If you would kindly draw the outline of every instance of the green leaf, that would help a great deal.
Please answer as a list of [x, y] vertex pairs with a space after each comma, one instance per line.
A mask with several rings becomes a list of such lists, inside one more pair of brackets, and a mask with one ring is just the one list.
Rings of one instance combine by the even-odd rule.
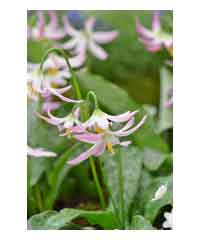
[[[137, 191], [140, 176], [141, 172], [142, 162], [142, 155], [140, 151], [140, 150], [135, 147], [129, 147], [122, 150], [122, 154], [123, 160], [122, 158], [124, 185], [124, 199], [125, 213], [128, 220], [128, 215], [131, 204]], [[119, 212], [120, 210], [121, 212], [120, 205], [119, 187], [118, 172], [118, 156], [116, 153], [114, 156], [108, 153], [104, 153], [100, 158], [102, 159], [106, 177], [107, 179], [108, 184], [112, 194], [112, 197]]]
[[138, 215], [136, 215], [132, 217], [132, 221], [129, 229], [142, 230], [155, 230], [155, 229], [148, 220], [143, 217], [144, 216]]
[[158, 127], [158, 132], [161, 132], [172, 127], [173, 125], [173, 111], [171, 107], [167, 107], [165, 106], [166, 102], [169, 98], [169, 92], [173, 87], [173, 79], [172, 74], [168, 69], [164, 68], [162, 68], [160, 72], [160, 101], [159, 112]]
[[[86, 72], [80, 72], [78, 75], [80, 84], [82, 91], [86, 94], [90, 90], [94, 91], [97, 96], [98, 100], [103, 108], [109, 112], [113, 114], [118, 114], [130, 110], [135, 111], [133, 110], [139, 109], [141, 113], [137, 115], [139, 120], [145, 113], [144, 109], [137, 103], [133, 100], [125, 90], [114, 84], [104, 79], [103, 77]], [[165, 152], [168, 152], [168, 147], [164, 140], [161, 137], [161, 136], [155, 133], [153, 128], [154, 126], [154, 121], [152, 117], [148, 116], [146, 123], [142, 126], [140, 130], [133, 135], [135, 143], [141, 147], [146, 146]]]
[[[66, 138], [60, 137], [56, 128], [42, 121], [42, 120], [35, 116], [35, 114], [37, 107], [37, 103], [33, 102], [29, 102], [28, 105], [27, 112], [28, 110], [27, 123], [27, 137], [28, 145], [29, 145], [34, 148], [41, 147], [50, 151], [54, 152], [59, 153], [66, 149], [68, 144], [67, 143]], [[47, 169], [54, 163], [55, 159], [55, 158], [48, 159], [46, 158], [39, 158], [35, 159], [29, 159], [30, 169], [29, 174], [30, 172], [30, 184], [31, 186], [35, 185], [41, 176], [43, 172]]]
[[[159, 177], [152, 181], [151, 185], [148, 188], [144, 195], [145, 203], [145, 212], [144, 216], [153, 223], [153, 222], [158, 214], [160, 209], [165, 206], [173, 203], [172, 188], [172, 176], [168, 176], [166, 177]], [[152, 197], [153, 198], [155, 193], [161, 185], [167, 185], [167, 191], [162, 198], [158, 200], [152, 201]]]
[[65, 208], [67, 209], [62, 209], [60, 212], [52, 211], [43, 212], [43, 213], [32, 216], [29, 220], [28, 223], [34, 231], [35, 230], [54, 230], [63, 228], [74, 220], [80, 218], [84, 218], [92, 225], [99, 225], [103, 227], [105, 229], [112, 229], [116, 228], [116, 223], [112, 212], [110, 211], [89, 211], [74, 209], [69, 209]]
[[145, 148], [143, 152], [144, 154], [144, 165], [147, 169], [151, 171], [155, 171], [155, 170], [159, 169], [159, 168], [165, 160], [167, 156], [168, 155], [164, 153], [159, 151], [154, 150], [150, 148]]

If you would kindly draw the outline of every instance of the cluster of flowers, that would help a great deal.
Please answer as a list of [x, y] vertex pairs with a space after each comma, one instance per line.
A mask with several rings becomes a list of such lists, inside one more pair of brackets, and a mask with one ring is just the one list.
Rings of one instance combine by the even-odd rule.
[[[57, 126], [61, 136], [68, 136], [69, 134], [79, 141], [94, 145], [84, 153], [68, 162], [70, 164], [77, 164], [85, 160], [91, 156], [100, 156], [106, 149], [114, 154], [113, 146], [118, 145], [127, 146], [132, 142], [128, 141], [120, 141], [120, 138], [130, 135], [134, 132], [145, 122], [146, 116], [142, 118], [140, 122], [134, 126], [135, 122], [135, 116], [139, 111], [127, 112], [116, 116], [112, 116], [105, 113], [98, 108], [96, 108], [88, 120], [84, 122], [80, 122], [80, 108], [75, 106], [70, 114], [63, 118], [55, 117], [51, 112], [60, 106], [60, 102], [53, 100], [55, 96], [61, 101], [71, 103], [80, 104], [81, 100], [75, 100], [65, 97], [63, 94], [70, 90], [71, 86], [67, 84], [66, 79], [70, 77], [70, 72], [63, 58], [52, 55], [45, 61], [42, 72], [38, 64], [28, 64], [28, 98], [37, 102], [42, 97], [42, 109], [41, 113], [36, 113], [37, 116], [50, 124]], [[44, 14], [42, 11], [37, 11], [38, 21], [35, 27], [28, 27], [28, 37], [39, 40], [45, 38], [56, 40], [64, 37], [66, 34], [72, 37], [70, 40], [63, 44], [60, 44], [59, 47], [72, 51], [73, 57], [69, 59], [70, 65], [74, 68], [78, 68], [82, 66], [86, 58], [87, 49], [98, 58], [102, 60], [106, 59], [108, 55], [97, 43], [106, 43], [111, 41], [118, 36], [118, 31], [102, 32], [93, 32], [96, 19], [92, 17], [85, 21], [84, 30], [79, 31], [72, 27], [65, 15], [63, 19], [64, 24], [64, 28], [59, 28], [56, 13], [53, 11], [49, 11], [50, 21], [46, 26]], [[43, 156], [50, 157], [54, 157], [55, 153], [47, 151], [41, 148], [35, 149], [28, 147], [28, 154], [32, 156], [39, 157]], [[115, 131], [111, 130], [114, 123], [124, 123], [124, 126]]]
[[[117, 37], [118, 33], [117, 31], [110, 31], [104, 32], [100, 31], [96, 32], [93, 31], [95, 24], [95, 18], [91, 17], [85, 21], [84, 29], [79, 31], [74, 28], [73, 27], [66, 16], [63, 17], [63, 27], [59, 26], [58, 16], [56, 15], [56, 11], [36, 11], [37, 19], [37, 23], [33, 26], [28, 26], [28, 39], [33, 39], [39, 41], [43, 39], [49, 39], [55, 41], [55, 46], [64, 49], [70, 50], [73, 56], [68, 60], [73, 68], [81, 68], [86, 60], [87, 51], [90, 51], [93, 55], [102, 60], [106, 59], [108, 55], [98, 44], [98, 43], [102, 44], [110, 42]], [[43, 81], [43, 90], [40, 89], [42, 84], [41, 77], [42, 74], [38, 64], [28, 63], [28, 98], [37, 102], [40, 94], [43, 100], [43, 112], [47, 112], [49, 110], [56, 110], [60, 105], [58, 101], [52, 101], [55, 99], [51, 96], [56, 96], [62, 100], [70, 101], [61, 96], [71, 87], [65, 87], [67, 84], [66, 79], [70, 77], [70, 74], [63, 59], [58, 57], [53, 56], [48, 59], [44, 66], [45, 74], [45, 81]], [[63, 38], [70, 35], [71, 39], [61, 44], [57, 41]], [[48, 13], [50, 19], [47, 24], [45, 20], [45, 15]], [[62, 87], [60, 90], [53, 89], [52, 86]]]
[[[173, 57], [173, 39], [171, 34], [167, 33], [162, 29], [161, 24], [160, 13], [159, 11], [155, 11], [153, 15], [152, 22], [152, 28], [151, 30], [144, 27], [140, 22], [138, 18], [136, 18], [136, 31], [138, 32], [139, 36], [139, 41], [143, 44], [144, 44], [145, 49], [146, 49], [151, 52], [157, 52], [163, 49], [163, 47], [167, 49], [171, 57]], [[165, 104], [166, 107], [172, 107], [173, 103], [173, 93], [172, 89], [169, 89], [168, 96], [169, 94], [168, 99]], [[167, 63], [168, 65], [173, 66], [172, 61], [168, 59]]]

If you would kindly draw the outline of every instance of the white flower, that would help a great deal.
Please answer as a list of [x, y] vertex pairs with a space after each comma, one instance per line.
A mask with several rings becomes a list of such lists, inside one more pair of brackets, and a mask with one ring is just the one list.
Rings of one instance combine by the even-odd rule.
[[172, 228], [173, 226], [173, 217], [172, 210], [170, 214], [170, 212], [165, 212], [164, 215], [165, 219], [166, 219], [163, 223], [163, 228]]
[[152, 201], [155, 201], [161, 199], [165, 194], [167, 190], [167, 185], [161, 185], [155, 193], [154, 198], [153, 196]]

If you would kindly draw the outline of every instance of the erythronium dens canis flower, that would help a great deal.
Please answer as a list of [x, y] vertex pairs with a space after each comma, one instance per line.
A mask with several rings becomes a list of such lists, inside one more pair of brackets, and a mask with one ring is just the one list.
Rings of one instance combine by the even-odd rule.
[[138, 18], [136, 18], [136, 30], [139, 34], [139, 41], [144, 44], [145, 48], [149, 51], [152, 52], [156, 52], [162, 49], [163, 46], [168, 49], [168, 50], [171, 55], [173, 47], [172, 49], [173, 42], [172, 38], [173, 37], [169, 34], [163, 31], [161, 27], [160, 15], [159, 11], [155, 11], [153, 15], [152, 24], [152, 30], [146, 28], [140, 23]]

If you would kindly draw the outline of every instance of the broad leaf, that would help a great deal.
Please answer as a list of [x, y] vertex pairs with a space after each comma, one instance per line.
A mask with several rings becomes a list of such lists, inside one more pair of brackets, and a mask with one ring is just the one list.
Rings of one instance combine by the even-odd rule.
[[[141, 172], [142, 162], [142, 155], [140, 151], [135, 147], [129, 147], [122, 150], [122, 154], [123, 158], [122, 161], [123, 177], [124, 181], [123, 186], [124, 184], [124, 193], [123, 197], [124, 199], [125, 213], [128, 220], [128, 215], [130, 207], [138, 188], [138, 185]], [[118, 154], [113, 155], [115, 156], [108, 154], [110, 153], [106, 153], [101, 156], [101, 159], [103, 162], [105, 173], [107, 180], [107, 184], [108, 184], [111, 191], [112, 197], [116, 206], [119, 212], [120, 210], [121, 212], [120, 205], [119, 185], [118, 170]]]
[[150, 221], [149, 221], [142, 216], [140, 215], [136, 215], [132, 217], [132, 221], [129, 229], [142, 230], [155, 230], [155, 228], [151, 225]]
[[36, 230], [52, 230], [61, 229], [65, 227], [68, 224], [73, 222], [73, 220], [80, 218], [84, 218], [92, 225], [99, 225], [103, 227], [105, 229], [112, 229], [116, 228], [116, 224], [115, 219], [112, 212], [110, 211], [89, 211], [73, 209], [64, 209], [59, 212], [54, 211], [50, 211], [45, 212], [33, 216], [29, 219], [28, 223], [31, 227], [31, 229]]

